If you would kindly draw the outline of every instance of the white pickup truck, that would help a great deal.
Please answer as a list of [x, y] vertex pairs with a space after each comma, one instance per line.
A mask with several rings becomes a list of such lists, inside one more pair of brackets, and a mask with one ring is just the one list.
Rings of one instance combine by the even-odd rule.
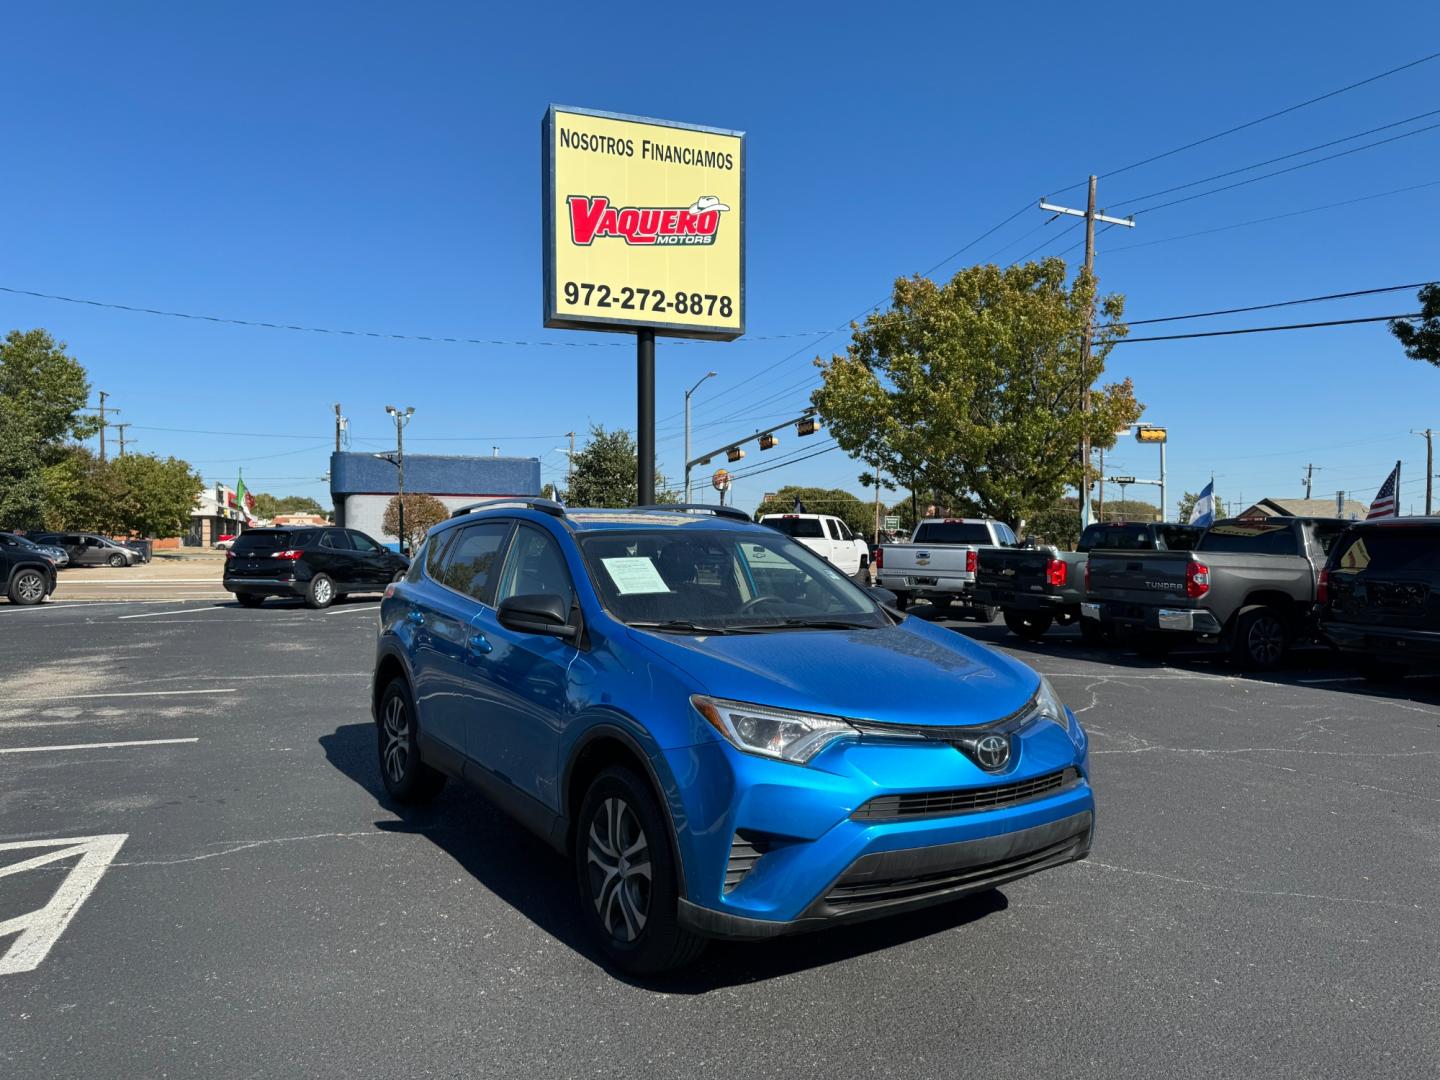
[[828, 561], [847, 576], [853, 577], [868, 569], [870, 562], [870, 547], [866, 541], [854, 535], [840, 518], [829, 515], [801, 513], [763, 515], [760, 519], [760, 523], [782, 532]]
[[979, 549], [987, 547], [1014, 547], [1018, 541], [1006, 523], [988, 519], [932, 518], [921, 521], [916, 527], [910, 543], [883, 545], [877, 549], [876, 569], [878, 585], [896, 594], [898, 608], [902, 609], [914, 598], [929, 599], [938, 609], [954, 602], [970, 608], [974, 617], [983, 622], [992, 622], [997, 609], [973, 604]]

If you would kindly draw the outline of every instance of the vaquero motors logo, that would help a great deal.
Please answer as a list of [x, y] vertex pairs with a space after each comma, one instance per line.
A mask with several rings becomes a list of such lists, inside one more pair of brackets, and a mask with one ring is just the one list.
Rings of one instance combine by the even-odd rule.
[[687, 208], [614, 207], [607, 196], [572, 196], [568, 197], [572, 243], [589, 247], [596, 238], [620, 238], [630, 245], [709, 245], [714, 243], [721, 214], [731, 209], [714, 195], [700, 196]]

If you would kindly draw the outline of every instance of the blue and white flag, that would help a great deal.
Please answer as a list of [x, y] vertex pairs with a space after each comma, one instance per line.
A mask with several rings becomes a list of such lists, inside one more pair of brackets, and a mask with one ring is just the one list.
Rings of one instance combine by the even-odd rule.
[[1208, 527], [1213, 524], [1215, 518], [1213, 484], [1213, 479], [1202, 490], [1191, 511], [1189, 523], [1202, 527]]

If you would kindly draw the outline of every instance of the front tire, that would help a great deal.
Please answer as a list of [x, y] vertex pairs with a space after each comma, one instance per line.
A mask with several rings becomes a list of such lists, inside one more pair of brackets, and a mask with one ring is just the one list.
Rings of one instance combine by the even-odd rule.
[[323, 574], [317, 574], [311, 580], [306, 590], [305, 597], [305, 604], [312, 609], [322, 609], [328, 607], [336, 598], [336, 591], [333, 581], [327, 576]]
[[1054, 617], [1048, 613], [1038, 613], [1006, 609], [1003, 613], [1005, 623], [1010, 632], [1023, 639], [1033, 641], [1040, 640], [1050, 627]]
[[704, 950], [707, 940], [681, 926], [678, 920], [678, 875], [666, 818], [648, 784], [627, 767], [611, 767], [599, 773], [586, 792], [577, 821], [574, 846], [575, 870], [582, 908], [582, 919], [608, 959], [618, 967], [637, 974], [655, 974], [688, 965]]
[[47, 581], [40, 571], [32, 569], [22, 569], [12, 578], [8, 592], [8, 597], [12, 604], [23, 606], [31, 606], [41, 603], [47, 594]]
[[977, 622], [984, 624], [992, 624], [999, 610], [998, 607], [986, 605], [978, 605], [971, 608], [972, 616]]
[[119, 553], [116, 553], [109, 556], [108, 563], [112, 568], [120, 568], [127, 566], [127, 560], [125, 556]]
[[386, 688], [381, 699], [377, 727], [377, 747], [382, 781], [388, 794], [398, 802], [405, 804], [421, 804], [431, 801], [443, 787], [446, 779], [443, 774], [424, 764], [419, 753], [414, 707], [407, 684], [397, 677]]

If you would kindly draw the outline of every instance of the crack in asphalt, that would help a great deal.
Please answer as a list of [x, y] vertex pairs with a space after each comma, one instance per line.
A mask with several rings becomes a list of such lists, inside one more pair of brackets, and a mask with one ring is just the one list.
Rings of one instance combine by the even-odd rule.
[[1108, 872], [1121, 873], [1195, 888], [1203, 891], [1227, 893], [1271, 898], [1312, 900], [1382, 907], [1406, 911], [1421, 911], [1426, 909], [1421, 904], [1404, 904], [1385, 900], [1277, 890], [1265, 890], [1223, 885], [1151, 871], [1119, 866], [1086, 859], [1075, 865]]

